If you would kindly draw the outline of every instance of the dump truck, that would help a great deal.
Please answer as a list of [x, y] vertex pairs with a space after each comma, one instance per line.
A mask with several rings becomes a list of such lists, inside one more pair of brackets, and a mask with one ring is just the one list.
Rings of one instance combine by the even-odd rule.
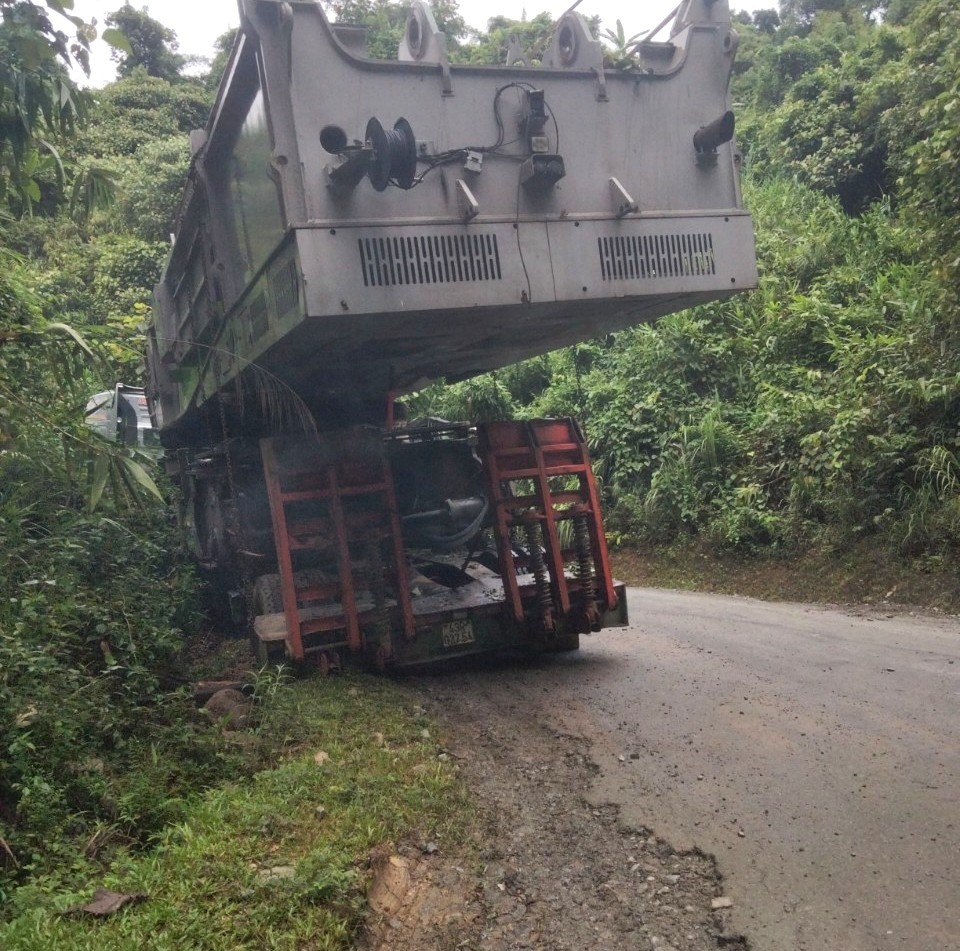
[[572, 651], [583, 634], [626, 622], [625, 593], [612, 577], [595, 480], [584, 434], [573, 419], [486, 422], [404, 419], [402, 398], [436, 380], [457, 381], [756, 286], [752, 222], [742, 203], [728, 83], [738, 42], [726, 0], [687, 0], [615, 67], [579, 12], [562, 15], [539, 63], [514, 40], [500, 66], [455, 64], [427, 3], [413, 2], [395, 61], [369, 58], [364, 29], [331, 22], [314, 0], [239, 0], [241, 28], [206, 128], [191, 134], [192, 161], [148, 335], [148, 391], [169, 472], [180, 489], [180, 518], [189, 547], [228, 593], [237, 617], [247, 618], [260, 656], [313, 661], [326, 669], [356, 655], [381, 668], [503, 648]]

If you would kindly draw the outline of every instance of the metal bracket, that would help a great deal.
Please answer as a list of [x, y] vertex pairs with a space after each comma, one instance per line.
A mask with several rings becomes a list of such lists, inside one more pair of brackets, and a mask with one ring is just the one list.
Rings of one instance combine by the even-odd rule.
[[609, 180], [610, 191], [614, 206], [617, 218], [622, 218], [630, 214], [635, 214], [639, 212], [639, 205], [629, 194], [617, 178], [611, 177]]
[[597, 87], [596, 100], [599, 102], [605, 102], [609, 101], [605, 77], [605, 73], [603, 67], [592, 67], [597, 80]]
[[450, 67], [448, 62], [445, 60], [440, 64], [441, 70], [441, 80], [442, 96], [447, 97], [451, 97], [454, 95]]
[[460, 215], [465, 222], [469, 222], [479, 214], [479, 203], [465, 182], [461, 179], [457, 179], [456, 188], [458, 208]]
[[579, 70], [602, 69], [604, 52], [601, 42], [594, 38], [588, 21], [580, 13], [568, 12], [557, 21], [552, 45], [543, 58], [543, 65], [547, 67]]
[[415, 0], [411, 7], [406, 23], [404, 34], [398, 49], [398, 60], [402, 62], [414, 62], [439, 65], [441, 70], [442, 96], [453, 96], [452, 80], [447, 51], [447, 37], [438, 27], [429, 5], [421, 0]]
[[359, 150], [345, 160], [336, 165], [327, 165], [324, 169], [327, 181], [327, 187], [332, 189], [339, 194], [347, 194], [356, 187], [366, 174], [368, 166], [366, 156]]

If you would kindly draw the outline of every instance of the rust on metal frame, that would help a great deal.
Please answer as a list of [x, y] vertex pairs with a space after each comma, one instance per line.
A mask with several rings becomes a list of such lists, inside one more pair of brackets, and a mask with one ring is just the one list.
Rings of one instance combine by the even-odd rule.
[[[411, 640], [416, 634], [405, 551], [400, 532], [400, 522], [391, 471], [385, 453], [379, 452], [374, 459], [359, 452], [354, 456], [343, 439], [327, 447], [323, 436], [297, 441], [303, 460], [294, 466], [281, 460], [280, 447], [293, 444], [283, 437], [262, 439], [260, 444], [277, 554], [289, 654], [296, 660], [305, 656], [304, 635], [344, 630], [348, 649], [359, 652], [365, 645], [354, 579], [354, 561], [350, 548], [358, 530], [389, 537], [393, 582], [403, 636]], [[334, 545], [338, 564], [338, 584], [297, 587], [293, 552], [316, 548], [323, 543]], [[289, 503], [322, 501], [328, 513], [328, 519], [311, 519], [298, 523], [287, 518]], [[340, 612], [322, 617], [303, 616], [299, 601], [333, 596], [339, 600]], [[379, 498], [379, 505], [363, 525], [358, 518], [349, 518], [343, 507], [344, 498]], [[311, 536], [323, 540], [310, 542]]]

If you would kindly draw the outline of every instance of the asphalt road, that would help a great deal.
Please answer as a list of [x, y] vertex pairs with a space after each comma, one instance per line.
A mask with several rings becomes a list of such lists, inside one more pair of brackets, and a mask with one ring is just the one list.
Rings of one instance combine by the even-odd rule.
[[695, 847], [716, 856], [732, 904], [732, 926], [747, 936], [754, 951], [960, 951], [960, 620], [898, 616], [644, 589], [630, 591], [631, 627], [586, 638], [582, 650], [521, 671], [482, 678], [491, 703], [503, 702], [552, 721], [559, 729], [587, 737], [601, 772], [589, 797], [618, 805], [627, 822], [648, 827], [676, 848]]
[[854, 951], [895, 948], [929, 951], [960, 950], [960, 621], [867, 615], [823, 608], [651, 590], [631, 591], [632, 628], [592, 638], [573, 664], [604, 660], [602, 676], [587, 675], [578, 699], [591, 710], [603, 736], [618, 738], [623, 749], [612, 758], [598, 750], [604, 773], [593, 795], [619, 803], [626, 818], [652, 827], [675, 846], [693, 845], [716, 856], [734, 904], [733, 920], [758, 951]]

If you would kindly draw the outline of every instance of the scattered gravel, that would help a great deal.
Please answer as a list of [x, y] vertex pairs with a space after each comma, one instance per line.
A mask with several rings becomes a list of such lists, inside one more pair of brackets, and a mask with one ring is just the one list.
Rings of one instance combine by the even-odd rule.
[[[624, 828], [615, 807], [590, 805], [584, 797], [597, 770], [586, 754], [586, 741], [549, 730], [531, 709], [518, 718], [515, 711], [492, 709], [468, 691], [451, 690], [448, 683], [424, 678], [415, 681], [416, 692], [429, 713], [444, 727], [446, 747], [482, 807], [484, 832], [480, 869], [464, 870], [463, 859], [421, 849], [404, 851], [403, 887], [390, 887], [391, 894], [408, 889], [406, 898], [391, 901], [372, 924], [363, 947], [426, 951], [457, 948], [473, 951], [573, 951], [615, 949], [619, 951], [712, 951], [718, 947], [747, 948], [746, 940], [725, 930], [723, 892], [713, 859], [698, 852], [677, 852], [646, 829]], [[434, 892], [442, 892], [447, 900], [438, 902]], [[388, 874], [396, 878], [397, 859]], [[432, 917], [424, 917], [424, 907], [432, 909]]]

